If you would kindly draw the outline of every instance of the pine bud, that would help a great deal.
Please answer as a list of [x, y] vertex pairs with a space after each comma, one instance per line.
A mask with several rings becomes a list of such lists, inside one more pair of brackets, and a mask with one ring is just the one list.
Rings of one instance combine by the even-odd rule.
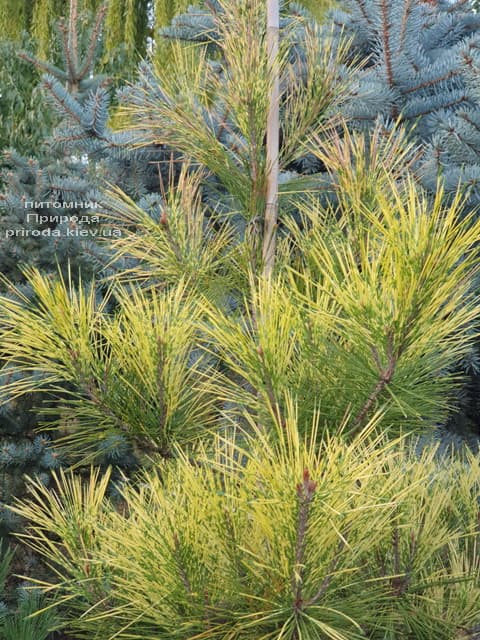
[[317, 487], [317, 483], [311, 479], [310, 475], [309, 470], [305, 468], [303, 474], [303, 482], [298, 484], [296, 488], [298, 496], [306, 500], [311, 500], [315, 492]]

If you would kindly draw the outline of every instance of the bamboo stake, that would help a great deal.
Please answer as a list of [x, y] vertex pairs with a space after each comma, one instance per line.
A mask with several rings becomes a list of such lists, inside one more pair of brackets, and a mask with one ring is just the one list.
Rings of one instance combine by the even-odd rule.
[[280, 126], [279, 113], [279, 98], [280, 92], [278, 66], [280, 13], [279, 8], [279, 0], [267, 0], [267, 41], [268, 59], [272, 82], [269, 104], [266, 141], [266, 202], [263, 245], [263, 274], [267, 279], [271, 276], [275, 262], [276, 236], [278, 213], [278, 188], [279, 166], [279, 130]]

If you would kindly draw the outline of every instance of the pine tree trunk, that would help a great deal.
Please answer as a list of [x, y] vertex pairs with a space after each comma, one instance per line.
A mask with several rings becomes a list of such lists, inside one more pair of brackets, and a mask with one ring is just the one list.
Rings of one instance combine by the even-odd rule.
[[279, 47], [279, 0], [267, 0], [267, 47], [272, 80], [267, 127], [266, 146], [267, 179], [266, 184], [266, 203], [263, 246], [263, 273], [266, 278], [271, 276], [275, 261], [276, 235], [278, 212], [278, 186], [279, 164], [279, 80], [277, 66]]

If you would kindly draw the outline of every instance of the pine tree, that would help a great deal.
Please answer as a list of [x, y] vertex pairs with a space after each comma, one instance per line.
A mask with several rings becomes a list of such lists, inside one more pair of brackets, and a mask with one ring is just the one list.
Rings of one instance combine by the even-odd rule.
[[[90, 480], [57, 473], [52, 493], [41, 476], [31, 482], [34, 501], [20, 500], [13, 512], [30, 520], [26, 541], [59, 569], [56, 577], [39, 578], [41, 585], [54, 588], [68, 607], [67, 622], [84, 637], [169, 638], [176, 635], [263, 636], [355, 638], [406, 638], [447, 640], [478, 625], [477, 461], [471, 454], [449, 466], [429, 448], [417, 460], [396, 440], [408, 431], [431, 430], [448, 416], [461, 379], [457, 365], [470, 355], [475, 339], [470, 327], [479, 317], [478, 298], [470, 293], [478, 273], [479, 219], [460, 215], [465, 206], [460, 193], [446, 204], [442, 184], [432, 199], [408, 172], [418, 158], [403, 129], [376, 124], [368, 136], [342, 128], [332, 116], [346, 98], [352, 77], [344, 67], [344, 45], [325, 46], [324, 34], [298, 6], [283, 7], [280, 25], [280, 214], [285, 233], [279, 235], [270, 280], [261, 278], [259, 247], [265, 206], [267, 113], [269, 90], [275, 77], [265, 55], [265, 6], [261, 0], [211, 2], [176, 19], [169, 33], [207, 45], [176, 48], [179, 63], [175, 77], [146, 61], [136, 82], [119, 91], [124, 131], [113, 131], [108, 116], [110, 97], [100, 77], [80, 74], [69, 50], [66, 69], [46, 67], [45, 84], [62, 120], [55, 133], [62, 176], [47, 171], [40, 192], [63, 179], [62, 188], [79, 197], [92, 187], [108, 218], [123, 232], [103, 249], [110, 261], [109, 282], [77, 276], [76, 268], [57, 277], [47, 263], [22, 270], [20, 283], [5, 280], [0, 302], [0, 355], [4, 364], [0, 398], [12, 417], [23, 401], [33, 402], [46, 427], [64, 436], [65, 457], [117, 466], [140, 461], [151, 468], [135, 480], [121, 479], [120, 503], [104, 499], [111, 476], [93, 470]], [[317, 191], [322, 187], [334, 194], [336, 207], [323, 207]], [[12, 173], [12, 192], [26, 190]]]
[[[258, 258], [258, 245], [251, 234], [263, 214], [263, 205], [255, 186], [261, 186], [262, 174], [257, 173], [257, 183], [245, 181], [245, 170], [256, 156], [242, 158], [242, 145], [251, 144], [254, 136], [262, 140], [265, 132], [263, 121], [258, 131], [240, 128], [246, 120], [231, 107], [239, 103], [238, 92], [243, 92], [241, 75], [223, 94], [229, 73], [238, 73], [234, 65], [234, 50], [222, 49], [215, 12], [222, 11], [221, 5], [212, 2], [208, 9], [192, 11], [176, 19], [166, 35], [208, 42], [215, 51], [212, 60], [207, 52], [200, 67], [195, 57], [195, 70], [185, 50], [178, 50], [179, 74], [185, 73], [186, 85], [146, 62], [142, 64], [139, 81], [119, 91], [118, 100], [123, 106], [128, 129], [118, 132], [109, 128], [108, 111], [111, 100], [100, 76], [83, 77], [73, 68], [62, 70], [36, 60], [37, 65], [50, 72], [45, 78], [45, 86], [64, 120], [52, 138], [57, 148], [77, 154], [77, 161], [57, 164], [66, 175], [56, 177], [50, 169], [40, 170], [34, 161], [27, 161], [11, 156], [26, 174], [22, 182], [14, 171], [10, 177], [13, 185], [5, 201], [14, 203], [11, 216], [18, 215], [18, 205], [25, 196], [25, 183], [36, 193], [53, 193], [52, 185], [59, 184], [72, 198], [99, 198], [115, 221], [131, 239], [128, 250], [125, 243], [117, 243], [117, 257], [121, 258], [110, 275], [120, 270], [127, 274], [141, 273], [142, 262], [141, 239], [138, 251], [129, 230], [131, 223], [146, 232], [160, 222], [170, 233], [161, 241], [178, 263], [178, 274], [187, 267], [186, 255], [180, 259], [179, 248], [186, 240], [181, 234], [181, 227], [165, 226], [165, 205], [172, 206], [161, 192], [165, 185], [175, 185], [179, 175], [168, 175], [168, 158], [203, 164], [211, 172], [202, 189], [204, 203], [207, 207], [206, 225], [225, 227], [223, 216], [236, 202], [234, 215], [227, 216], [239, 242], [236, 259], [254, 266]], [[319, 118], [329, 105], [330, 87], [344, 72], [340, 64], [341, 48], [315, 69], [318, 58], [305, 59], [306, 26], [311, 25], [308, 16], [294, 6], [293, 13], [282, 13], [282, 33], [295, 32], [294, 50], [299, 57], [294, 59], [300, 70], [289, 77], [318, 73], [315, 83], [327, 87], [319, 98], [304, 96], [301, 112], [308, 124], [300, 126], [300, 111], [283, 112], [282, 168], [280, 194], [285, 213], [291, 212], [293, 202], [301, 202], [303, 192], [322, 185], [330, 190], [339, 176], [307, 175], [326, 164], [318, 152], [303, 150], [298, 135], [311, 136], [319, 125]], [[86, 277], [107, 262], [111, 264], [112, 251], [91, 242], [83, 243], [76, 241], [56, 249], [63, 266], [71, 244], [76, 247], [73, 275], [80, 265]], [[172, 267], [159, 259], [154, 270], [146, 269], [141, 279], [158, 287], [158, 276], [172, 278]], [[24, 256], [43, 270], [56, 261], [47, 240], [43, 259], [40, 251], [36, 262], [29, 243], [24, 247]], [[123, 201], [113, 194], [105, 199], [92, 175], [92, 168], [97, 177], [121, 186]], [[10, 269], [17, 263], [22, 245], [11, 238]], [[213, 132], [219, 143], [217, 157], [206, 143]], [[264, 147], [257, 147], [258, 168], [264, 166]], [[263, 97], [257, 105], [251, 95], [247, 107], [261, 110]], [[219, 124], [213, 131], [207, 130], [211, 121]], [[201, 276], [199, 282], [206, 283], [213, 278]], [[191, 111], [189, 105], [199, 104], [201, 109]], [[22, 276], [18, 271], [9, 273], [14, 279]], [[88, 164], [78, 160], [86, 154]], [[75, 58], [66, 51], [65, 60]], [[310, 43], [317, 52], [318, 41]], [[205, 78], [211, 83], [205, 91]], [[256, 246], [257, 258], [250, 252]], [[246, 283], [236, 282], [241, 290]], [[154, 248], [151, 256], [160, 255]], [[260, 67], [255, 63], [256, 74]]]
[[[465, 212], [480, 204], [480, 105], [478, 89], [480, 62], [478, 50], [480, 17], [466, 1], [449, 2], [441, 0], [434, 2], [399, 0], [392, 2], [369, 0], [345, 0], [343, 10], [336, 10], [329, 16], [338, 31], [338, 37], [351, 36], [351, 57], [360, 56], [365, 62], [356, 77], [353, 98], [342, 111], [353, 127], [369, 133], [379, 120], [389, 126], [394, 122], [400, 122], [419, 145], [419, 153], [414, 169], [420, 183], [434, 194], [440, 177], [450, 195], [455, 193], [458, 187], [466, 191]], [[449, 427], [464, 434], [480, 432], [478, 413], [478, 346], [463, 366], [470, 380], [459, 393], [458, 402], [459, 413], [450, 420]]]
[[[206, 57], [202, 67], [191, 68], [188, 58], [182, 57], [188, 85], [177, 84], [168, 74], [160, 76], [147, 64], [143, 64], [140, 81], [119, 94], [126, 106], [126, 115], [131, 118], [132, 129], [117, 134], [108, 128], [105, 114], [108, 108], [108, 95], [98, 86], [83, 105], [81, 80], [74, 80], [69, 92], [57, 80], [47, 77], [46, 82], [52, 96], [68, 119], [56, 133], [57, 144], [71, 146], [72, 138], [79, 153], [85, 153], [109, 179], [124, 188], [124, 202], [114, 196], [105, 206], [117, 211], [117, 219], [124, 217], [125, 232], [132, 222], [141, 222], [145, 229], [159, 221], [168, 233], [164, 240], [178, 262], [179, 273], [187, 267], [187, 258], [180, 250], [186, 238], [180, 237], [181, 227], [175, 228], [162, 207], [169, 203], [153, 195], [160, 185], [157, 164], [150, 184], [144, 170], [133, 183], [119, 178], [131, 171], [133, 161], [144, 167], [157, 153], [155, 162], [161, 165], [171, 152], [165, 145], [188, 161], [203, 164], [211, 173], [204, 186], [204, 202], [210, 210], [211, 224], [225, 224], [222, 215], [234, 202], [238, 212], [232, 225], [237, 239], [237, 259], [245, 260], [238, 251], [251, 250], [252, 243], [247, 231], [257, 217], [263, 215], [262, 184], [265, 175], [252, 170], [250, 177], [245, 181], [245, 166], [250, 169], [256, 161], [258, 170], [265, 166], [263, 147], [258, 147], [255, 153], [242, 160], [242, 143], [247, 151], [256, 139], [263, 140], [265, 121], [258, 119], [258, 131], [251, 128], [242, 111], [236, 111], [239, 93], [248, 85], [243, 85], [244, 61], [241, 69], [235, 67], [235, 38], [227, 30], [223, 35], [227, 44], [219, 42], [214, 11], [222, 10], [220, 5], [214, 5], [212, 9], [202, 12], [195, 11], [175, 20], [174, 29], [186, 31], [186, 25], [190, 24], [188, 36], [194, 38], [199, 20], [204, 26], [209, 24], [211, 43], [222, 51], [223, 57], [212, 62]], [[329, 103], [323, 97], [330, 94], [329, 83], [335, 83], [339, 67], [335, 52], [332, 61], [333, 75], [318, 77], [311, 61], [319, 61], [314, 58], [305, 61], [304, 72], [324, 83], [327, 88], [316, 97], [308, 93], [302, 98], [302, 84], [295, 89], [299, 105], [283, 112], [284, 138], [281, 149], [283, 169], [281, 196], [287, 195], [286, 212], [292, 203], [291, 196], [292, 189], [300, 193], [306, 184], [303, 177], [285, 169], [302, 159], [297, 150], [301, 145], [302, 136], [314, 134], [319, 118]], [[305, 20], [283, 15], [284, 34], [289, 30], [296, 35], [295, 46], [300, 48], [305, 40]], [[134, 252], [135, 243], [131, 242], [132, 254], [119, 242], [120, 255], [129, 261], [125, 274], [134, 272], [142, 262], [141, 252]], [[265, 110], [265, 93], [250, 96], [247, 108]], [[218, 148], [212, 153], [210, 123], [217, 121], [219, 127]], [[236, 35], [245, 16], [238, 14], [235, 23]], [[260, 66], [253, 58], [250, 73], [258, 73]], [[141, 144], [142, 149], [130, 151], [128, 146], [133, 142]], [[159, 277], [168, 265], [158, 261]], [[147, 272], [148, 281], [155, 284], [155, 272]], [[220, 201], [223, 205], [220, 214], [213, 214]], [[301, 77], [301, 72], [290, 73], [286, 77]], [[316, 52], [316, 41], [312, 41], [310, 52]], [[245, 21], [245, 37], [248, 37], [248, 25]], [[205, 79], [212, 82], [205, 91]], [[198, 112], [190, 105], [201, 105]], [[236, 80], [228, 84], [229, 74]], [[130, 200], [142, 198], [136, 205]], [[301, 63], [295, 57], [293, 65]], [[230, 107], [225, 118], [225, 108]]]
[[[108, 112], [111, 101], [103, 76], [90, 74], [96, 53], [93, 46], [100, 28], [100, 15], [85, 46], [84, 61], [66, 22], [60, 24], [60, 31], [66, 33], [64, 51], [65, 69], [31, 58], [31, 62], [45, 71], [44, 85], [62, 120], [47, 145], [59, 154], [40, 162], [9, 153], [8, 161], [17, 168], [7, 173], [8, 186], [4, 198], [5, 246], [3, 272], [12, 281], [22, 281], [22, 265], [36, 266], [42, 273], [51, 274], [57, 260], [62, 266], [64, 279], [76, 279], [79, 268], [84, 281], [111, 259], [112, 251], [90, 240], [93, 227], [87, 226], [87, 239], [64, 237], [64, 231], [74, 218], [85, 217], [85, 210], [71, 210], [70, 202], [101, 201], [108, 212], [128, 214], [119, 222], [126, 235], [135, 217], [130, 217], [132, 198], [142, 217], [142, 225], [157, 225], [169, 210], [167, 244], [178, 264], [180, 278], [186, 276], [181, 270], [194, 263], [198, 251], [199, 262], [206, 269], [205, 255], [214, 259], [216, 276], [224, 266], [214, 253], [231, 244], [232, 226], [227, 216], [216, 214], [219, 198], [223, 201], [224, 211], [232, 197], [243, 199], [243, 219], [236, 214], [233, 226], [236, 236], [237, 252], [251, 246], [245, 237], [246, 221], [264, 214], [265, 149], [258, 143], [254, 158], [244, 157], [243, 165], [232, 158], [228, 164], [235, 173], [226, 181], [227, 172], [212, 176], [202, 195], [208, 212], [200, 226], [192, 217], [184, 230], [189, 233], [180, 239], [182, 223], [174, 229], [174, 211], [199, 211], [195, 194], [183, 203], [171, 199], [168, 193], [180, 181], [187, 194], [189, 165], [195, 157], [188, 158], [175, 138], [158, 141], [151, 122], [130, 119], [129, 110], [150, 108], [150, 99], [157, 99], [160, 107], [168, 108], [168, 90], [175, 100], [182, 100], [182, 88], [168, 72], [164, 73], [165, 87], [149, 63], [142, 64], [139, 82], [118, 92], [118, 101], [125, 106], [129, 129], [117, 132], [109, 127]], [[228, 56], [225, 62], [238, 77], [239, 83], [232, 82], [227, 90], [231, 92], [214, 99], [216, 76], [211, 72], [219, 65], [205, 58], [201, 71], [212, 84], [202, 96], [202, 86], [191, 85], [191, 100], [201, 99], [219, 123], [219, 159], [212, 156], [218, 167], [231, 155], [244, 133], [249, 136], [250, 144], [263, 139], [266, 125], [260, 111], [264, 104], [268, 75], [263, 78], [258, 94], [252, 95], [246, 108], [258, 110], [254, 127], [229, 136], [230, 125], [224, 117], [226, 99], [233, 107], [230, 118], [234, 128], [238, 128], [244, 116], [243, 111], [235, 113], [238, 91], [242, 91], [262, 55], [260, 47], [252, 58], [247, 72], [234, 66], [235, 34], [233, 30], [229, 34]], [[315, 92], [311, 93], [298, 86], [298, 103], [285, 112], [284, 126], [289, 132], [290, 150], [283, 150], [290, 159], [296, 152], [296, 143], [308, 134], [335, 98], [332, 88], [336, 78], [335, 52], [327, 52], [323, 58], [312, 42], [312, 53], [303, 63], [305, 74], [315, 74], [314, 64], [318, 55], [325, 64], [319, 67]], [[133, 241], [129, 250], [118, 257], [113, 266], [117, 272], [139, 269], [142, 263], [141, 253], [135, 253]], [[43, 211], [44, 200], [54, 201], [54, 219], [66, 218], [65, 223], [47, 224], [58, 234], [53, 243], [50, 234], [38, 235], [52, 210]], [[26, 214], [38, 224], [35, 236], [11, 234], [10, 227], [21, 232], [26, 216], [25, 202], [40, 205]], [[241, 177], [248, 162], [256, 162], [258, 171], [251, 190], [245, 190], [245, 179]], [[121, 204], [118, 197], [102, 197], [101, 182], [119, 185], [125, 202]], [[284, 200], [289, 201], [291, 185], [299, 176], [283, 172]], [[198, 113], [202, 119], [199, 134], [208, 137], [208, 112]], [[191, 60], [181, 52], [185, 73], [192, 74]], [[200, 276], [203, 284], [213, 280], [194, 268], [187, 274]], [[163, 273], [152, 273], [150, 280], [161, 287]], [[284, 68], [293, 94], [295, 73]], [[243, 22], [244, 35], [248, 35], [247, 16], [240, 16]], [[213, 240], [202, 237], [207, 229], [217, 237]], [[185, 161], [186, 174], [182, 173], [179, 160]], [[287, 25], [292, 27], [297, 19], [294, 15]], [[173, 112], [165, 111], [164, 119], [172, 117]], [[284, 156], [282, 167], [289, 163]], [[173, 271], [173, 259], [168, 268]], [[293, 128], [299, 126], [299, 135]]]

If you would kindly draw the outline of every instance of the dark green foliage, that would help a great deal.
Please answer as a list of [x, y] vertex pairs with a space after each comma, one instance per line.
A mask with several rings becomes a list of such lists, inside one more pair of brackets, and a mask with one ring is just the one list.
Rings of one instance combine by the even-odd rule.
[[50, 130], [55, 118], [42, 96], [38, 88], [40, 75], [36, 69], [19, 58], [17, 54], [19, 46], [30, 47], [29, 38], [25, 35], [21, 43], [16, 42], [0, 41], [0, 150], [13, 145], [21, 153], [33, 153], [38, 154], [43, 140]]
[[12, 570], [12, 566], [16, 555], [21, 551], [8, 548], [3, 541], [0, 545], [0, 599], [0, 632], [2, 640], [46, 640], [51, 637], [50, 633], [53, 629], [57, 620], [56, 613], [51, 610], [44, 611], [38, 615], [30, 617], [45, 606], [46, 602], [37, 590], [32, 590], [32, 585], [25, 583], [19, 585], [15, 590], [7, 589], [7, 580]]
[[18, 596], [17, 607], [12, 612], [6, 613], [4, 617], [0, 621], [0, 628], [3, 640], [46, 640], [52, 637], [50, 634], [55, 623], [56, 615], [50, 611], [46, 611], [32, 617], [31, 616], [44, 606], [44, 602], [38, 592], [32, 592], [27, 586], [18, 590]]

